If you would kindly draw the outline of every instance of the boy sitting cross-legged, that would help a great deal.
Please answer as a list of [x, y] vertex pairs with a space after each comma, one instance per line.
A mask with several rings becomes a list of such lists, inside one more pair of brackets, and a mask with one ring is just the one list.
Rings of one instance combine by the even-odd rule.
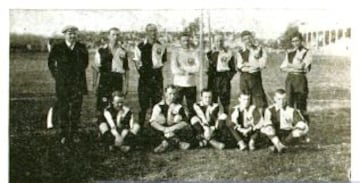
[[243, 151], [247, 149], [247, 148], [251, 151], [255, 150], [255, 143], [260, 134], [260, 130], [262, 126], [262, 122], [263, 118], [256, 106], [250, 104], [251, 98], [250, 94], [242, 93], [239, 98], [239, 104], [234, 107], [234, 111], [232, 113], [231, 122], [226, 123], [231, 133], [236, 140], [240, 150]]
[[184, 132], [185, 127], [188, 126], [185, 111], [181, 104], [176, 103], [175, 97], [176, 87], [173, 85], [169, 85], [165, 90], [164, 99], [155, 105], [153, 108], [152, 114], [149, 122], [152, 128], [162, 136], [162, 140], [160, 144], [154, 150], [155, 153], [160, 153], [166, 151], [170, 145], [177, 145], [180, 149], [185, 150], [190, 148], [190, 144], [188, 142], [184, 142], [179, 135]]
[[137, 135], [140, 128], [140, 125], [133, 120], [133, 114], [130, 108], [125, 105], [124, 106], [125, 98], [121, 91], [116, 91], [112, 93], [112, 102], [108, 107], [104, 109], [103, 114], [99, 119], [99, 129], [101, 134], [101, 138], [105, 145], [111, 149], [115, 146], [115, 147], [119, 147], [122, 151], [126, 152], [130, 150], [131, 147], [129, 142], [133, 141], [135, 136]]
[[193, 105], [196, 115], [191, 118], [191, 124], [196, 134], [196, 138], [199, 142], [200, 147], [206, 146], [208, 143], [212, 146], [217, 149], [223, 149], [226, 145], [223, 143], [218, 141], [216, 136], [221, 135], [221, 129], [222, 131], [225, 124], [227, 116], [225, 113], [221, 113], [219, 109], [219, 105], [212, 102], [212, 92], [208, 89], [203, 89], [201, 92], [201, 101]]

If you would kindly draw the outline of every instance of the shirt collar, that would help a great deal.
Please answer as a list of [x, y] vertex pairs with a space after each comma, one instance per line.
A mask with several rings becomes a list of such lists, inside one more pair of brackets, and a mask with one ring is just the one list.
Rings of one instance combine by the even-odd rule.
[[70, 48], [72, 51], [74, 49], [76, 42], [72, 44], [69, 42], [65, 40], [65, 42], [68, 48]]
[[[105, 49], [110, 48], [109, 44], [108, 43], [104, 45], [103, 48]], [[117, 44], [115, 48], [117, 49], [119, 49], [117, 48], [124, 49], [121, 45]]]
[[[149, 44], [150, 44], [147, 37], [146, 39], [145, 37], [144, 41], [144, 45]], [[161, 43], [157, 40], [155, 40], [153, 44], [158, 43], [156, 44], [160, 44]]]
[[[275, 105], [275, 109], [277, 112], [283, 108], [276, 106], [278, 105]], [[288, 106], [285, 106], [286, 107], [282, 109], [285, 110], [286, 110]]]
[[244, 105], [239, 105], [239, 109], [241, 113], [242, 112], [246, 110], [246, 111], [249, 110], [249, 109], [251, 105], [250, 105], [246, 107], [242, 106]]

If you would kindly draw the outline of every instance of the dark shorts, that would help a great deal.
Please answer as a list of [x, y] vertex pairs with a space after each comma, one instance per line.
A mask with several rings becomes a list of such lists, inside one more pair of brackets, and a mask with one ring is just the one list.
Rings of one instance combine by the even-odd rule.
[[218, 72], [212, 79], [213, 84], [212, 84], [211, 88], [210, 88], [213, 93], [213, 102], [217, 103], [218, 98], [220, 98], [220, 100], [221, 104], [226, 105], [226, 106], [230, 104], [231, 88], [231, 76], [229, 72]]
[[257, 107], [261, 107], [263, 108], [267, 106], [267, 102], [265, 93], [263, 87], [262, 83], [261, 72], [252, 73], [242, 72], [241, 71], [240, 78], [240, 87], [241, 93], [247, 93], [251, 94], [251, 103]]
[[195, 115], [195, 113], [193, 107], [193, 106], [196, 101], [196, 97], [197, 93], [195, 85], [194, 87], [184, 87], [176, 86], [176, 94], [175, 99], [177, 103], [182, 104], [183, 104], [183, 100], [185, 96], [186, 105], [182, 105], [187, 107], [186, 108], [188, 113], [189, 119], [193, 116]]
[[190, 142], [194, 139], [193, 137], [193, 133], [190, 125], [187, 126], [179, 130], [175, 131], [175, 136], [170, 138], [166, 138], [164, 135], [164, 133], [155, 129], [151, 127], [150, 129], [151, 129], [149, 133], [152, 136], [150, 137], [155, 145], [157, 145], [163, 140], [168, 140], [173, 138], [177, 138], [181, 140], [182, 141]]
[[307, 106], [308, 86], [308, 82], [305, 74], [303, 73], [295, 74], [289, 73], [286, 79], [285, 85], [287, 96], [288, 106], [296, 108], [302, 111], [306, 111]]
[[155, 105], [157, 103], [161, 101], [163, 94], [163, 81], [162, 70], [160, 69], [155, 69], [152, 75], [140, 75], [138, 86], [138, 94], [140, 107], [142, 110], [146, 110], [151, 107]]
[[276, 129], [276, 134], [282, 143], [283, 142], [284, 142], [287, 136], [288, 137], [291, 133], [293, 131], [289, 130], [284, 130], [278, 129], [277, 131]]
[[97, 108], [100, 112], [101, 111], [106, 107], [109, 102], [111, 98], [112, 92], [117, 91], [122, 91], [123, 79], [123, 74], [110, 72], [112, 73], [101, 73], [99, 81], [99, 86], [97, 90]]

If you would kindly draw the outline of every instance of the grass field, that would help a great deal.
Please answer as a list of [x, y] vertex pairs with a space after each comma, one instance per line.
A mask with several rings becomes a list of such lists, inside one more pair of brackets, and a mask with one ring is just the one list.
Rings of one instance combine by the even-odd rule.
[[[47, 53], [17, 53], [10, 55], [10, 119], [9, 123], [10, 151], [10, 182], [94, 182], [99, 180], [162, 181], [243, 181], [268, 182], [297, 180], [302, 181], [329, 181], [347, 182], [350, 164], [350, 59], [341, 57], [315, 56], [311, 72], [308, 76], [310, 92], [309, 97], [309, 110], [312, 121], [310, 134], [311, 142], [296, 147], [284, 154], [274, 154], [265, 149], [260, 149], [252, 153], [236, 151], [233, 141], [229, 140], [227, 150], [220, 151], [212, 149], [194, 149], [187, 151], [176, 150], [163, 154], [155, 154], [150, 151], [154, 145], [146, 134], [143, 139], [147, 145], [141, 150], [135, 150], [127, 154], [116, 152], [106, 153], [100, 149], [96, 140], [96, 124], [91, 121], [94, 117], [95, 97], [92, 91], [84, 98], [81, 127], [82, 143], [72, 148], [64, 148], [53, 141], [57, 138], [52, 131], [45, 130], [45, 121], [47, 109], [54, 103], [54, 84], [47, 67]], [[271, 96], [276, 88], [284, 87], [286, 74], [279, 72], [279, 66], [283, 57], [276, 54], [270, 54], [268, 67], [263, 73], [263, 84], [266, 91]], [[128, 104], [137, 112], [138, 108], [136, 88], [138, 76], [132, 67]], [[236, 97], [239, 93], [239, 75], [233, 78], [232, 104], [236, 103]], [[167, 65], [164, 71], [165, 84], [172, 82]], [[89, 66], [88, 73], [88, 83], [91, 90], [91, 70]]]

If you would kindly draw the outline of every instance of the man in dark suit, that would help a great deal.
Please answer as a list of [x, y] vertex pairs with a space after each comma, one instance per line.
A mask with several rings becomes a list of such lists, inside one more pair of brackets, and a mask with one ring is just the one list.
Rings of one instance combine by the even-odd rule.
[[88, 65], [88, 51], [85, 45], [77, 42], [78, 28], [74, 26], [67, 26], [61, 31], [64, 33], [65, 41], [54, 45], [50, 52], [48, 59], [48, 65], [52, 75], [54, 77], [56, 84], [56, 95], [57, 99], [56, 106], [57, 111], [56, 114], [60, 124], [61, 132], [60, 131], [61, 139], [61, 143], [63, 144], [70, 141], [78, 142], [79, 140], [77, 134], [83, 97], [84, 94], [87, 94], [87, 88], [85, 71]]

